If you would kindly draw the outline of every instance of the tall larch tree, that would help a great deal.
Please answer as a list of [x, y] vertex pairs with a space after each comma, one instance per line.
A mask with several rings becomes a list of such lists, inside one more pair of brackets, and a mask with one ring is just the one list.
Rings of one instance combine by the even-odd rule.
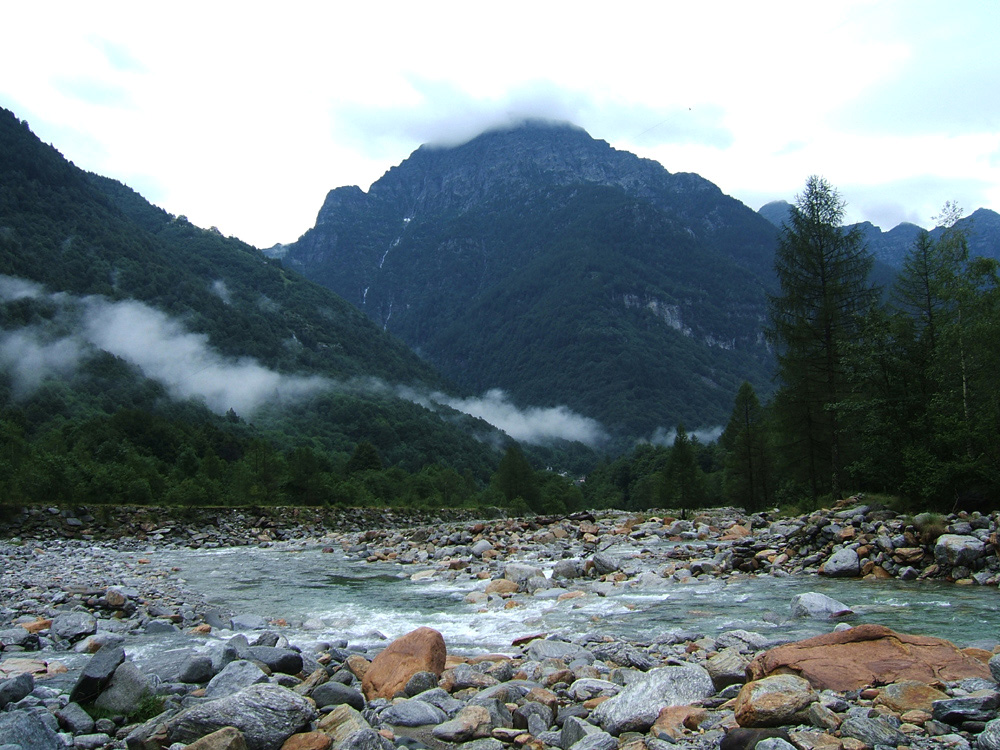
[[790, 466], [800, 468], [800, 479], [805, 481], [814, 499], [827, 491], [838, 497], [842, 491], [844, 462], [842, 429], [837, 410], [849, 392], [844, 370], [847, 344], [857, 335], [864, 317], [878, 296], [868, 277], [874, 261], [857, 230], [843, 229], [845, 203], [835, 189], [821, 177], [811, 175], [791, 212], [789, 224], [784, 225], [774, 263], [780, 291], [769, 298], [771, 325], [768, 333], [777, 350], [781, 386], [774, 403], [784, 437], [781, 456]]

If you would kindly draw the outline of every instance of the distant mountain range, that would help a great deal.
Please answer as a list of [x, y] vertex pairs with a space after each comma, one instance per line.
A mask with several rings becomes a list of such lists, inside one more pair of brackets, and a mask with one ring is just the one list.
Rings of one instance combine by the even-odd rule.
[[[869, 222], [864, 222], [854, 225], [860, 229], [869, 249], [878, 260], [897, 270], [902, 267], [903, 260], [923, 229], [913, 223], [902, 223], [886, 232]], [[967, 232], [970, 255], [988, 257], [1000, 260], [1000, 214], [992, 210], [980, 208], [957, 222], [955, 226]], [[785, 201], [773, 201], [760, 208], [759, 213], [778, 228], [785, 222], [792, 205]], [[944, 230], [940, 227], [930, 230], [930, 235], [936, 239]]]
[[736, 390], [746, 378], [764, 393], [770, 391], [772, 356], [762, 334], [777, 231], [769, 221], [696, 174], [670, 173], [660, 164], [616, 149], [571, 125], [529, 121], [516, 127], [487, 132], [456, 148], [421, 147], [364, 192], [355, 186], [330, 190], [313, 227], [294, 243], [269, 250], [283, 262], [355, 304], [382, 327], [395, 334], [460, 387], [476, 392], [499, 387], [521, 404], [562, 405], [601, 422], [612, 435], [623, 438], [650, 437], [684, 422], [688, 429], [720, 424], [728, 417]]

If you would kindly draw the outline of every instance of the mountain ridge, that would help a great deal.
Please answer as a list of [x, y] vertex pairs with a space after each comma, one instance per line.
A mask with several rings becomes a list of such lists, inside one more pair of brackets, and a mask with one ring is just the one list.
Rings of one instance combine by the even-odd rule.
[[[529, 403], [564, 404], [634, 439], [685, 420], [695, 426], [721, 422], [743, 377], [767, 391], [770, 354], [760, 333], [776, 232], [767, 221], [705, 179], [690, 173], [671, 173], [656, 162], [616, 149], [573, 126], [535, 122], [485, 133], [457, 147], [420, 147], [364, 192], [354, 186], [331, 189], [313, 227], [283, 250], [282, 262], [334, 290], [405, 341], [461, 386], [479, 392], [498, 387]], [[665, 393], [683, 383], [682, 393], [651, 397], [658, 380]], [[564, 367], [576, 368], [577, 389]]]
[[[857, 227], [877, 260], [897, 270], [901, 268], [905, 257], [922, 231], [928, 231], [933, 240], [939, 238], [944, 229], [938, 226], [928, 230], [909, 222], [901, 222], [887, 231], [869, 221], [863, 221], [845, 227], [849, 229]], [[970, 255], [1000, 259], [1000, 214], [990, 209], [978, 208], [969, 215], [960, 218], [955, 225], [967, 233]], [[766, 204], [759, 209], [759, 214], [780, 229], [782, 222], [786, 221], [791, 204], [783, 200], [776, 200]]]

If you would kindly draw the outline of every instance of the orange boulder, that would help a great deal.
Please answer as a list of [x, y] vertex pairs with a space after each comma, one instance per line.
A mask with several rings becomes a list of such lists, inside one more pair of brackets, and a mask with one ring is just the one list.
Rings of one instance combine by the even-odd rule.
[[955, 681], [970, 677], [990, 678], [990, 671], [986, 663], [965, 653], [951, 642], [943, 639], [897, 633], [884, 626], [865, 624], [846, 630], [834, 632], [777, 647], [757, 656], [747, 668], [748, 679], [755, 680], [772, 675], [786, 673], [796, 674], [808, 680], [815, 690], [849, 691], [872, 685], [883, 685], [904, 680], [914, 680], [925, 683]]
[[363, 677], [362, 688], [367, 699], [382, 698], [391, 699], [398, 693], [402, 692], [410, 678], [418, 672], [432, 672], [440, 677], [445, 668], [446, 648], [443, 637], [440, 632], [428, 627], [421, 627], [397, 639], [374, 658]]

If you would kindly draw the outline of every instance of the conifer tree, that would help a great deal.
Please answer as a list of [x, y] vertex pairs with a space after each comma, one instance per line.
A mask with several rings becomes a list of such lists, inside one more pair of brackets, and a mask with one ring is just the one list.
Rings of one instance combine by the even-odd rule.
[[682, 516], [686, 516], [687, 511], [701, 506], [706, 496], [704, 476], [697, 462], [695, 446], [687, 434], [683, 425], [679, 423], [675, 438], [664, 470], [665, 484], [665, 496], [668, 506], [681, 509]]
[[844, 371], [846, 346], [858, 333], [862, 319], [877, 297], [867, 278], [874, 261], [857, 230], [845, 231], [842, 226], [845, 205], [836, 190], [823, 178], [811, 176], [792, 210], [789, 225], [784, 226], [775, 259], [775, 269], [781, 291], [769, 299], [771, 323], [770, 337], [777, 349], [781, 385], [774, 404], [784, 432], [782, 452], [790, 467], [801, 468], [801, 475], [814, 498], [827, 491], [838, 497], [842, 488], [844, 461], [839, 406], [849, 391]]
[[743, 506], [749, 511], [761, 510], [770, 500], [773, 482], [769, 438], [765, 424], [764, 411], [751, 384], [745, 381], [737, 393], [732, 414], [728, 423], [719, 440], [726, 452], [725, 467], [725, 492], [728, 499]]

